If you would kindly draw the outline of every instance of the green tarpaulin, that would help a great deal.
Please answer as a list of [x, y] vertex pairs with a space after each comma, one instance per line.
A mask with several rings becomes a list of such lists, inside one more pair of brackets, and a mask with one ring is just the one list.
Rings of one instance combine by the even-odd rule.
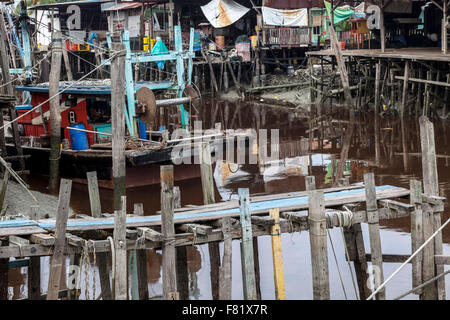
[[[338, 7], [334, 9], [334, 16], [333, 20], [334, 24], [338, 24], [340, 22], [348, 19], [349, 18], [353, 15], [354, 15], [354, 11], [349, 8], [351, 7], [347, 5], [345, 6]], [[331, 17], [331, 4], [330, 2], [324, 1], [328, 16]]]

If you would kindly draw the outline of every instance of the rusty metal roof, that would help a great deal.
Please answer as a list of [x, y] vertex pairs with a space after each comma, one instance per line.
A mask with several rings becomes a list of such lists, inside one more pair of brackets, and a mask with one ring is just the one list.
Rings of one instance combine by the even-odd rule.
[[264, 5], [275, 9], [294, 9], [307, 8], [320, 7], [324, 7], [324, 5], [323, 0], [266, 0]]

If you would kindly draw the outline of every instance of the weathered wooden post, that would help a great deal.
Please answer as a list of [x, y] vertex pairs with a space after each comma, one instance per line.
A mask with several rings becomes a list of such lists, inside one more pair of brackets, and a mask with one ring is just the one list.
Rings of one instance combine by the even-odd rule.
[[[177, 278], [177, 286], [180, 300], [189, 300], [189, 278], [187, 262], [187, 246], [176, 246]], [[173, 193], [174, 191], [174, 208], [181, 208], [181, 195], [179, 186], [174, 186]]]
[[313, 296], [315, 300], [330, 300], [329, 282], [328, 259], [326, 227], [326, 222], [323, 191], [311, 191], [308, 196], [309, 207], [308, 212], [309, 229], [311, 248], [311, 259], [313, 283]]
[[115, 210], [120, 210], [120, 205], [121, 197], [126, 195], [126, 182], [125, 151], [125, 114], [124, 110], [125, 102], [125, 77], [124, 73], [125, 67], [125, 45], [121, 43], [112, 43], [113, 57], [111, 63], [111, 87], [113, 88], [111, 94], [111, 114], [112, 130], [113, 134], [112, 139], [113, 172], [114, 192], [114, 206]]
[[[198, 149], [200, 164], [201, 176], [203, 199], [203, 203], [206, 205], [215, 203], [214, 186], [210, 145], [208, 141], [200, 143], [199, 142]], [[220, 260], [219, 241], [215, 242], [209, 242], [208, 246], [210, 261], [211, 288], [213, 300], [219, 300], [219, 274]]]
[[[371, 253], [371, 257], [374, 281], [374, 289], [376, 289], [384, 282], [383, 270], [382, 251], [379, 227], [379, 217], [377, 205], [375, 182], [373, 173], [364, 173], [364, 178], [366, 201], [367, 221], [368, 219], [370, 241]], [[384, 288], [375, 296], [379, 300], [385, 300], [385, 290]]]
[[66, 45], [67, 40], [65, 38], [64, 41], [64, 45], [62, 48], [62, 53], [66, 71], [67, 73], [67, 77], [68, 81], [72, 81], [73, 79], [72, 71], [71, 69], [69, 57], [67, 52]]
[[49, 189], [51, 193], [56, 193], [58, 189], [59, 175], [59, 164], [60, 152], [61, 134], [60, 95], [58, 94], [59, 90], [60, 70], [61, 69], [62, 41], [60, 32], [54, 32], [52, 36], [52, 55], [51, 68], [49, 78], [50, 113], [50, 125], [51, 129], [50, 136], [50, 145], [51, 145], [49, 157], [49, 162], [50, 166], [49, 171]]
[[244, 297], [245, 300], [257, 300], [257, 294], [255, 276], [254, 260], [252, 234], [251, 216], [250, 207], [249, 190], [246, 188], [239, 188], [238, 190], [240, 209], [240, 217], [242, 238], [241, 243], [241, 260], [243, 276], [242, 277], [243, 281]]
[[224, 252], [223, 256], [222, 263], [219, 270], [219, 300], [231, 300], [232, 294], [232, 248], [231, 217], [223, 217], [222, 220], [222, 229], [224, 241]]
[[63, 267], [65, 270], [65, 257], [64, 252], [66, 240], [66, 230], [70, 204], [70, 198], [72, 182], [71, 180], [61, 179], [61, 184], [60, 188], [55, 229], [55, 238], [54, 251], [52, 256], [50, 265], [48, 285], [47, 300], [54, 300], [58, 299], [59, 291], [61, 280], [61, 276], [63, 273]]
[[[139, 299], [142, 300], [148, 300], [149, 296], [148, 295], [148, 288], [147, 265], [147, 249], [138, 249], [136, 254], [137, 254], [138, 281]], [[142, 203], [135, 203], [134, 206], [134, 214], [137, 216], [144, 216], [144, 209]]]
[[162, 224], [161, 229], [164, 236], [164, 240], [162, 246], [162, 267], [163, 291], [164, 299], [169, 300], [178, 300], [179, 296], [176, 285], [176, 260], [175, 237], [175, 231], [173, 218], [174, 216], [174, 199], [173, 190], [174, 186], [173, 177], [173, 165], [160, 166], [161, 170], [160, 174], [161, 188], [161, 218]]
[[274, 225], [270, 227], [270, 231], [272, 243], [273, 266], [274, 272], [275, 292], [275, 296], [277, 300], [285, 300], [286, 298], [285, 291], [284, 274], [283, 259], [282, 254], [281, 231], [280, 224], [279, 209], [271, 209], [269, 212], [270, 217], [276, 221]]
[[381, 67], [381, 63], [380, 61], [376, 64], [375, 87], [375, 92], [374, 115], [374, 130], [375, 152], [375, 161], [376, 165], [379, 165], [380, 157], [380, 139], [379, 120], [380, 102], [381, 98], [380, 93], [380, 87]]
[[[108, 252], [100, 252], [96, 254], [96, 258], [97, 264], [99, 271], [100, 282], [103, 300], [111, 300], [112, 298], [111, 287], [109, 275], [108, 264]], [[92, 217], [97, 218], [101, 218], [101, 205], [98, 184], [97, 175], [97, 171], [89, 172], [87, 174], [89, 196], [91, 209], [91, 213]]]
[[[424, 191], [425, 195], [435, 196], [439, 196], [438, 174], [437, 169], [436, 155], [434, 135], [434, 127], [432, 122], [425, 116], [421, 116], [419, 119], [422, 156], [422, 164]], [[441, 212], [437, 211], [433, 213], [433, 209], [431, 205], [424, 205], [423, 214], [424, 221], [423, 222], [424, 236], [423, 240], [426, 241], [430, 235], [438, 229], [441, 225]], [[444, 268], [443, 265], [436, 265], [434, 269], [434, 261], [430, 261], [434, 258], [427, 262], [427, 256], [424, 250], [424, 259], [423, 280], [424, 282], [435, 276], [444, 272]], [[437, 290], [436, 295], [431, 293], [436, 284], [431, 284], [423, 289], [423, 297], [436, 298], [440, 300], [445, 300], [445, 280], [442, 276], [437, 282]], [[440, 232], [434, 239], [434, 255], [443, 255], [442, 238], [442, 233]], [[428, 212], [424, 209], [431, 210], [433, 217], [433, 225], [431, 234], [426, 233], [426, 228], [428, 228]], [[433, 264], [433, 272], [432, 272], [425, 268], [425, 264]], [[428, 250], [432, 246], [427, 246]]]
[[126, 228], [126, 196], [121, 196], [121, 210], [115, 210], [114, 217], [114, 235], [115, 264], [114, 285], [113, 283], [114, 291], [114, 300], [127, 300], [128, 289], [127, 286], [127, 251]]
[[[415, 252], [424, 242], [423, 235], [423, 224], [422, 201], [422, 185], [420, 181], [416, 180], [410, 180], [410, 204], [414, 205], [415, 207], [414, 211], [411, 214], [411, 252]], [[416, 257], [412, 261], [412, 288], [416, 287], [422, 284], [422, 274], [423, 252], [419, 252]], [[418, 294], [422, 293], [422, 289], [420, 289], [414, 293]]]

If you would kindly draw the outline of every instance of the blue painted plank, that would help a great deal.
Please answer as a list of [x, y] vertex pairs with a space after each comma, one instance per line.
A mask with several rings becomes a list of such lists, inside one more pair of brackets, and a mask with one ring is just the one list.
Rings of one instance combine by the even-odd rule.
[[35, 221], [34, 221], [27, 219], [17, 219], [15, 220], [8, 220], [0, 221], [0, 228], [15, 228], [29, 226], [36, 226], [39, 224]]
[[[250, 211], [268, 210], [275, 208], [281, 208], [305, 205], [308, 205], [308, 197], [306, 194], [305, 196], [293, 197], [281, 199], [253, 202], [250, 205]], [[239, 215], [240, 211], [238, 207], [234, 208], [219, 210], [215, 210], [199, 213], [191, 213], [189, 212], [176, 214], [173, 221], [177, 224], [177, 220], [195, 218], [206, 218], [211, 216], [231, 214]], [[105, 226], [114, 227], [114, 220], [110, 217], [109, 219], [93, 220], [69, 220], [67, 224], [67, 228]], [[348, 196], [365, 194], [365, 189], [363, 188], [350, 190], [325, 193], [325, 202], [328, 199], [340, 196]], [[134, 224], [157, 223], [161, 221], [160, 215], [151, 216], [127, 218], [127, 224]], [[38, 226], [45, 229], [55, 229], [55, 221], [39, 221]], [[389, 189], [399, 189], [396, 187], [387, 185], [375, 187], [377, 191], [381, 191]]]

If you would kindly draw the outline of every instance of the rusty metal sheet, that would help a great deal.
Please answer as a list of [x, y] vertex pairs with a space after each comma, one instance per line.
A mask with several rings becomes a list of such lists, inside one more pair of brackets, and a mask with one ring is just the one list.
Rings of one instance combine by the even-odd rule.
[[311, 8], [323, 8], [324, 6], [323, 0], [265, 0], [264, 4], [265, 6], [277, 9], [290, 9]]

